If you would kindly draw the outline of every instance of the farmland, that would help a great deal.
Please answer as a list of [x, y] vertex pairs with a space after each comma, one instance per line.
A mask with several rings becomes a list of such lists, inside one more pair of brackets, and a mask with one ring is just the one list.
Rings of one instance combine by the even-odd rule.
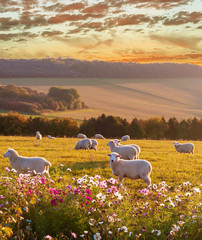
[[[199, 215], [200, 186], [202, 178], [201, 172], [202, 154], [202, 141], [193, 141], [195, 148], [195, 155], [177, 153], [174, 148], [173, 141], [135, 140], [130, 140], [130, 143], [138, 144], [141, 148], [140, 158], [145, 159], [151, 162], [153, 169], [151, 176], [152, 182], [157, 188], [153, 188], [148, 195], [143, 191], [147, 185], [141, 180], [135, 180], [125, 179], [123, 182], [123, 188], [118, 192], [124, 196], [111, 211], [110, 208], [105, 206], [104, 200], [101, 207], [90, 201], [101, 191], [104, 195], [104, 188], [97, 189], [89, 184], [83, 184], [79, 187], [75, 181], [84, 176], [94, 177], [98, 175], [104, 180], [108, 181], [112, 177], [116, 179], [118, 178], [112, 175], [107, 155], [110, 151], [106, 145], [109, 139], [99, 140], [98, 151], [73, 150], [78, 139], [74, 138], [58, 138], [52, 141], [46, 137], [43, 138], [42, 143], [38, 143], [34, 137], [10, 137], [0, 137], [0, 143], [1, 158], [0, 162], [1, 178], [1, 209], [4, 213], [1, 219], [6, 220], [6, 211], [11, 211], [10, 213], [15, 220], [9, 220], [6, 226], [12, 226], [13, 234], [24, 239], [22, 236], [28, 234], [25, 225], [26, 217], [33, 222], [29, 225], [38, 235], [38, 239], [42, 239], [46, 235], [51, 235], [57, 239], [64, 239], [59, 234], [63, 233], [74, 238], [74, 232], [78, 239], [91, 239], [98, 233], [102, 235], [102, 239], [118, 239], [113, 237], [120, 232], [119, 239], [130, 239], [155, 239], [157, 232], [151, 230], [158, 229], [161, 233], [158, 238], [163, 239], [199, 239], [200, 232], [199, 225]], [[36, 185], [37, 190], [35, 194], [42, 199], [38, 203], [23, 192], [22, 187], [18, 189], [23, 195], [26, 200], [22, 200], [22, 196], [20, 197], [11, 190], [17, 188], [13, 183], [16, 175], [5, 170], [6, 167], [11, 168], [8, 159], [4, 158], [2, 154], [6, 152], [7, 148], [14, 148], [21, 156], [39, 156], [44, 157], [52, 163], [50, 170], [51, 180], [55, 183], [51, 183], [48, 179], [46, 186]], [[74, 193], [70, 199], [67, 197], [71, 192], [66, 190], [68, 186], [74, 186], [82, 192], [88, 186], [91, 192], [88, 202], [87, 213], [76, 204], [83, 206], [80, 198]], [[62, 203], [55, 203], [57, 207], [53, 205], [53, 199], [46, 192], [46, 188], [50, 190], [50, 186], [55, 189], [57, 188], [67, 192], [64, 201], [69, 205], [69, 209]], [[111, 223], [106, 221], [107, 214], [112, 214], [112, 212], [119, 215], [123, 222]], [[49, 221], [43, 219], [54, 213], [55, 219], [55, 230], [48, 228]], [[90, 210], [90, 204], [94, 204], [97, 210], [101, 209], [100, 214], [94, 213], [87, 214]], [[65, 230], [64, 228], [60, 229], [60, 218], [64, 218], [69, 228]], [[108, 193], [106, 200], [106, 204], [116, 201], [115, 197]], [[102, 232], [98, 224], [92, 225], [88, 224], [91, 218], [103, 225]], [[18, 229], [15, 221], [19, 222], [19, 211], [22, 218], [21, 225], [22, 229]], [[173, 201], [169, 201], [174, 204], [171, 208], [167, 203], [168, 196]], [[85, 229], [89, 232], [86, 236], [79, 237]], [[159, 189], [163, 186], [168, 189], [162, 194]], [[12, 210], [11, 201], [15, 202], [15, 207], [19, 210]], [[65, 214], [67, 210], [72, 212], [68, 218]], [[126, 231], [119, 231], [125, 225], [128, 230]], [[68, 221], [72, 221], [71, 218], [75, 220], [75, 224], [71, 225]], [[77, 219], [74, 214], [80, 214], [80, 219]], [[166, 208], [162, 210], [160, 204], [164, 204]], [[39, 223], [43, 225], [44, 230], [39, 228]], [[140, 209], [135, 213], [131, 213], [137, 208]], [[33, 202], [36, 204], [34, 210], [32, 206]], [[11, 234], [7, 228], [7, 236]], [[12, 180], [6, 179], [6, 177], [12, 177]], [[178, 224], [180, 228], [172, 227]], [[181, 225], [176, 223], [182, 220]], [[34, 216], [39, 220], [34, 221]], [[21, 210], [27, 207], [27, 211]], [[150, 208], [145, 207], [148, 203]], [[37, 195], [38, 190], [41, 194]], [[105, 207], [106, 211], [102, 212]], [[149, 214], [149, 222], [147, 219]]]
[[156, 116], [163, 116], [166, 118], [175, 117], [180, 120], [186, 118], [193, 117], [202, 118], [201, 100], [202, 84], [201, 79], [130, 79], [120, 79], [86, 78], [13, 78], [1, 79], [0, 84], [6, 85], [9, 84], [13, 84], [17, 86], [28, 86], [41, 92], [47, 93], [49, 88], [52, 86], [61, 86], [65, 88], [76, 88], [81, 96], [81, 100], [91, 109], [78, 111], [71, 111], [51, 113], [46, 115], [70, 117], [82, 120], [85, 118], [97, 117], [103, 113], [119, 116], [131, 120], [136, 117], [141, 118], [146, 118]]

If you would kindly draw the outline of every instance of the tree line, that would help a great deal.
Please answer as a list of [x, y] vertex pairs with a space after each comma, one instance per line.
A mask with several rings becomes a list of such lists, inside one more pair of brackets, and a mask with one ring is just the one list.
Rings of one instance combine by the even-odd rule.
[[80, 101], [80, 96], [77, 90], [73, 88], [67, 89], [60, 87], [50, 87], [48, 94], [41, 93], [28, 87], [17, 87], [14, 85], [8, 85], [6, 86], [0, 86], [0, 109], [2, 109], [35, 114], [40, 114], [45, 111], [64, 111], [68, 109], [78, 109], [87, 108], [84, 102]]
[[43, 136], [50, 135], [57, 137], [76, 137], [79, 132], [85, 133], [88, 137], [94, 137], [95, 133], [100, 133], [106, 138], [120, 138], [124, 135], [128, 134], [133, 139], [179, 139], [188, 140], [186, 139], [198, 140], [202, 140], [202, 119], [192, 118], [179, 121], [174, 117], [166, 121], [164, 117], [154, 117], [146, 120], [135, 118], [130, 122], [120, 117], [109, 115], [108, 117], [104, 114], [96, 118], [91, 118], [87, 120], [86, 119], [79, 125], [77, 121], [70, 118], [56, 118], [50, 119], [43, 117], [31, 117], [27, 118], [17, 113], [10, 112], [6, 115], [0, 115], [0, 135], [10, 135], [33, 136], [36, 131], [40, 131]]

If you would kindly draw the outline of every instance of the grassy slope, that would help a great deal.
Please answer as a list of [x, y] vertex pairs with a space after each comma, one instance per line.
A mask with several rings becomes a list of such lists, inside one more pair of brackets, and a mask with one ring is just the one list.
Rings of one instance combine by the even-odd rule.
[[91, 109], [83, 111], [70, 111], [63, 113], [57, 113], [54, 115], [61, 116], [70, 117], [77, 119], [96, 117], [103, 113], [110, 114], [126, 118], [130, 120], [136, 117], [145, 118], [153, 116], [163, 116], [167, 118], [175, 116], [178, 119], [193, 117], [195, 116], [200, 118], [202, 117], [201, 100], [202, 85], [200, 79], [72, 79], [66, 78], [68, 79], [10, 79], [0, 80], [0, 84], [15, 84], [19, 86], [29, 86], [43, 92], [47, 92], [50, 86], [61, 86], [69, 88], [72, 87], [78, 89], [82, 99]]
[[[62, 175], [65, 179], [70, 174], [80, 177], [86, 174], [93, 176], [98, 174], [106, 178], [114, 177], [111, 172], [109, 161], [109, 157], [106, 156], [110, 151], [106, 145], [109, 140], [98, 140], [99, 144], [98, 151], [73, 150], [78, 139], [74, 138], [58, 138], [55, 140], [49, 140], [48, 138], [44, 137], [41, 144], [37, 143], [35, 137], [4, 137], [0, 136], [0, 174], [6, 176], [5, 166], [10, 167], [8, 159], [3, 157], [3, 153], [5, 153], [8, 148], [15, 148], [21, 156], [39, 156], [44, 157], [52, 163], [52, 167], [50, 169], [50, 173], [52, 177]], [[153, 169], [151, 177], [152, 177], [152, 183], [158, 183], [164, 180], [172, 186], [175, 186], [186, 181], [190, 181], [194, 185], [200, 186], [202, 178], [201, 170], [202, 156], [202, 141], [195, 141], [195, 154], [193, 155], [176, 153], [172, 141], [137, 140], [130, 140], [130, 143], [138, 144], [141, 148], [140, 158], [148, 160], [151, 162]], [[134, 181], [129, 179], [124, 179], [124, 185], [128, 188], [136, 190], [146, 187], [146, 184], [141, 180]], [[73, 169], [71, 174], [65, 169], [69, 168]], [[61, 163], [65, 166], [60, 166]]]

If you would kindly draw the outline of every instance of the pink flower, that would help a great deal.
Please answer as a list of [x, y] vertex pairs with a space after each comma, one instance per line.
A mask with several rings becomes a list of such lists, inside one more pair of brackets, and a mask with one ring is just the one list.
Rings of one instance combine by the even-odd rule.
[[88, 196], [85, 198], [90, 201], [92, 201], [92, 198]]
[[86, 189], [86, 193], [89, 195], [91, 195], [91, 191], [88, 189]]
[[85, 201], [85, 204], [88, 205], [90, 203], [87, 201]]
[[81, 207], [84, 207], [84, 204], [81, 204]]
[[95, 178], [99, 180], [101, 178], [100, 175], [96, 175]]
[[51, 203], [53, 206], [57, 206], [57, 204], [54, 198], [53, 200], [52, 198]]
[[77, 238], [77, 235], [73, 232], [72, 231], [72, 236], [75, 238]]
[[45, 239], [47, 239], [51, 240], [53, 238], [49, 235], [47, 235], [46, 234]]
[[142, 231], [142, 232], [146, 232], [148, 230], [143, 228]]
[[45, 178], [43, 177], [41, 177], [41, 183], [45, 185]]
[[183, 214], [182, 214], [180, 215], [180, 219], [182, 219], [186, 216]]
[[10, 172], [10, 169], [7, 167], [5, 167], [5, 170], [9, 172]]

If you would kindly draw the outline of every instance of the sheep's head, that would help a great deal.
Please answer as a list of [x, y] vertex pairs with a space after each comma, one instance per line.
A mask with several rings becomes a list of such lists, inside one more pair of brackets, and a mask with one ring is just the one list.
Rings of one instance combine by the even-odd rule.
[[118, 146], [120, 144], [120, 140], [116, 139], [113, 140], [116, 146]]
[[176, 146], [180, 144], [178, 142], [174, 142], [174, 146]]
[[107, 146], [111, 146], [109, 145], [114, 144], [114, 142], [115, 141], [111, 140], [107, 143]]
[[119, 159], [121, 157], [118, 153], [114, 152], [111, 153], [106, 155], [110, 157], [110, 163], [113, 163], [117, 161], [117, 159]]
[[10, 158], [14, 152], [16, 156], [17, 155], [18, 155], [16, 151], [13, 149], [8, 149], [6, 153], [3, 154], [4, 157], [7, 157]]

